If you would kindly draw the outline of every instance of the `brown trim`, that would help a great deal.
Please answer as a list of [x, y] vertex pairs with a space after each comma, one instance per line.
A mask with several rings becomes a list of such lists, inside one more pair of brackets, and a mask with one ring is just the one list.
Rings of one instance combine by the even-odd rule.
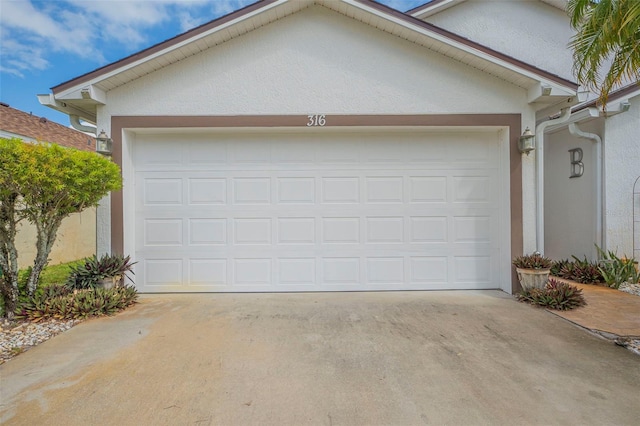
[[[511, 258], [522, 254], [523, 240], [522, 194], [522, 159], [517, 147], [521, 129], [521, 114], [468, 114], [436, 115], [334, 115], [328, 114], [326, 127], [411, 127], [415, 126], [428, 127], [450, 126], [461, 127], [496, 126], [509, 128], [510, 182], [510, 205], [511, 221], [510, 226]], [[113, 116], [111, 120], [111, 133], [113, 141], [113, 160], [122, 168], [122, 138], [124, 129], [181, 128], [199, 128], [203, 129], [224, 128], [307, 128], [308, 115], [252, 115], [250, 116]], [[115, 253], [124, 254], [124, 215], [122, 190], [111, 194], [111, 250]], [[517, 291], [519, 287], [517, 276], [512, 272], [512, 292]]]
[[441, 3], [447, 0], [432, 0], [430, 1], [429, 1], [404, 12], [404, 13], [408, 15], [412, 15], [420, 11], [429, 7], [430, 8], [436, 6], [440, 3]]
[[[211, 21], [184, 33], [117, 61], [65, 82], [51, 88], [52, 92], [55, 94], [132, 63], [145, 58], [202, 33], [213, 29], [228, 22], [265, 7], [279, 0], [262, 0], [217, 19]], [[494, 57], [567, 87], [577, 91], [578, 84], [521, 61], [480, 44], [409, 15], [371, 0], [355, 0], [379, 11], [413, 24]]]
[[[613, 92], [611, 92], [607, 98], [607, 102], [611, 102], [624, 97], [633, 93], [640, 90], [640, 81], [637, 81], [621, 88]], [[600, 100], [599, 98], [588, 102], [584, 104], [579, 105], [571, 111], [574, 113], [580, 111], [584, 109], [592, 107], [601, 106]]]

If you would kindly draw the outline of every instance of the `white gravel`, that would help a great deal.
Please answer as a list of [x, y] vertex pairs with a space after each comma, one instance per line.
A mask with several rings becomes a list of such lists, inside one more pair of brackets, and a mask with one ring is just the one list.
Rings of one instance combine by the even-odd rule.
[[620, 285], [619, 290], [627, 293], [635, 295], [640, 296], [640, 284], [639, 284], [624, 283]]
[[0, 320], [0, 365], [17, 355], [47, 340], [52, 337], [69, 329], [79, 322], [78, 320], [49, 320], [37, 322], [24, 322], [26, 321], [10, 322], [7, 320]]

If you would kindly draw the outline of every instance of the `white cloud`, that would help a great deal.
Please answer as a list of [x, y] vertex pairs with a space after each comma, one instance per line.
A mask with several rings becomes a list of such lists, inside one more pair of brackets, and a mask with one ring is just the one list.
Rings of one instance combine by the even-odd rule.
[[[212, 2], [207, 0], [63, 0], [44, 2], [34, 2], [30, 0], [2, 0], [2, 12], [0, 16], [0, 36], [3, 47], [1, 54], [2, 72], [17, 75], [21, 75], [30, 69], [44, 69], [50, 65], [49, 56], [58, 52], [89, 58], [101, 66], [106, 62], [102, 49], [108, 48], [114, 51], [124, 51], [125, 55], [195, 27], [248, 4], [251, 0], [219, 0]], [[175, 28], [169, 35], [159, 39], [152, 39], [153, 30]]]

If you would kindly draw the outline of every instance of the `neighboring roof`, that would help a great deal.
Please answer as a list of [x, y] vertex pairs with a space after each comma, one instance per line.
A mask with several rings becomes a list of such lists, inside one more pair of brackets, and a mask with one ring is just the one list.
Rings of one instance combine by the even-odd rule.
[[[461, 3], [462, 3], [468, 0], [432, 0], [409, 10], [406, 13], [412, 16], [422, 19], [433, 15]], [[568, 0], [539, 0], [545, 3], [556, 8], [564, 11]]]
[[[611, 105], [616, 104], [623, 103], [636, 96], [640, 96], [640, 81], [636, 81], [636, 82], [629, 84], [609, 93], [607, 100], [607, 110], [611, 112], [612, 110]], [[601, 107], [601, 104], [598, 98], [596, 98], [575, 106], [573, 109], [574, 112], [589, 108], [597, 107]], [[617, 107], [621, 107], [618, 104]]]
[[523, 88], [528, 89], [537, 84], [552, 85], [564, 96], [577, 90], [577, 84], [460, 36], [371, 0], [262, 0], [132, 55], [56, 86], [52, 88], [52, 94], [39, 96], [41, 103], [71, 115], [78, 115], [95, 123], [96, 105], [106, 104], [106, 92], [217, 45], [295, 13], [313, 5], [319, 5], [422, 46]]
[[35, 116], [31, 114], [15, 109], [4, 103], [0, 103], [0, 136], [21, 138], [28, 141], [40, 141], [54, 143], [63, 146], [88, 151], [95, 151], [95, 138], [78, 131], [66, 127], [42, 117]]

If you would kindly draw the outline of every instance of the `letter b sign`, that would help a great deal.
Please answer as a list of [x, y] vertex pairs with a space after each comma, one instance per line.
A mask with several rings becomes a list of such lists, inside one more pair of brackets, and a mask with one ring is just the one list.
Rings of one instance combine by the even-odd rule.
[[584, 165], [582, 161], [583, 157], [583, 150], [580, 148], [575, 148], [569, 150], [571, 162], [571, 171], [570, 178], [577, 178], [582, 176], [584, 172]]

